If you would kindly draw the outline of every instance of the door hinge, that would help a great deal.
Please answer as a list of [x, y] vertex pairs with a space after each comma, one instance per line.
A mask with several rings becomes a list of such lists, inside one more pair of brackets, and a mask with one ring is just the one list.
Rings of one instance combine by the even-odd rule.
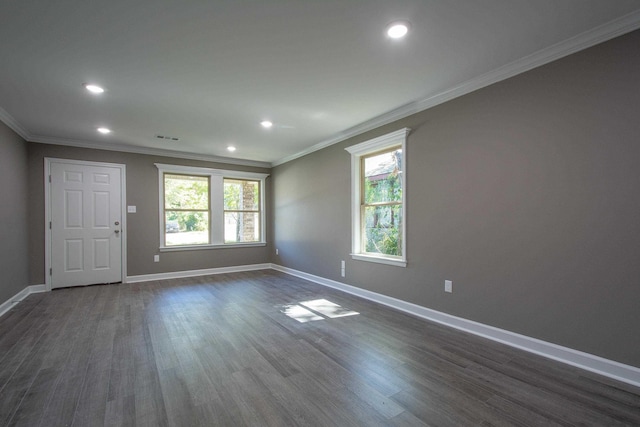
[[50, 184], [52, 181], [52, 177], [53, 176], [49, 175], [49, 180]]
[[49, 224], [49, 228], [52, 229], [52, 223], [50, 220]]
[[51, 267], [49, 272], [51, 277], [52, 275], [52, 268]]

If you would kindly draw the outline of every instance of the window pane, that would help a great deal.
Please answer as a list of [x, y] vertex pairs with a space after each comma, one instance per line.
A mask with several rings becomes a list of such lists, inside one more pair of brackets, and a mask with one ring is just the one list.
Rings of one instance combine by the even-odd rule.
[[395, 150], [364, 158], [364, 203], [368, 204], [381, 202], [402, 201], [402, 167], [401, 163], [402, 153], [402, 149], [395, 149]]
[[259, 190], [260, 186], [258, 181], [250, 181], [242, 180], [224, 179], [224, 210], [251, 210], [258, 211], [260, 206], [259, 199]]
[[209, 196], [209, 182], [208, 177], [164, 174], [165, 188], [165, 209], [191, 209], [198, 210], [198, 209], [209, 210], [208, 200]]
[[242, 242], [255, 242], [260, 240], [260, 221], [259, 223], [260, 214], [256, 212], [225, 212], [225, 243]]
[[365, 252], [387, 255], [402, 256], [402, 236], [401, 232], [402, 228], [401, 205], [392, 205], [390, 206], [368, 206], [364, 207], [363, 219], [364, 231], [364, 248]]
[[205, 244], [209, 244], [209, 214], [206, 212], [192, 211], [181, 211], [177, 212], [173, 211], [165, 212], [165, 242], [166, 246], [188, 245]]

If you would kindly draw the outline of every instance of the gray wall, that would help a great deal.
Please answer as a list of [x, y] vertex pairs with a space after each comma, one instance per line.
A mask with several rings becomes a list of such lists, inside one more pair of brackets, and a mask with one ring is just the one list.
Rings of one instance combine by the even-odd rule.
[[[239, 166], [118, 152], [78, 148], [55, 145], [28, 143], [29, 185], [29, 224], [31, 232], [29, 238], [30, 267], [29, 282], [33, 284], [41, 284], [45, 282], [44, 271], [44, 157], [116, 163], [126, 164], [126, 179], [127, 205], [137, 205], [137, 213], [127, 215], [127, 272], [128, 276], [157, 273], [212, 268], [269, 262], [269, 247], [207, 249], [192, 251], [168, 252], [159, 253], [159, 206], [158, 171], [154, 163], [161, 163], [270, 173], [269, 169]], [[270, 178], [266, 179], [266, 194], [270, 193]], [[156, 254], [160, 254], [160, 263], [154, 263], [152, 257]], [[270, 218], [269, 204], [267, 199], [267, 222]], [[266, 241], [270, 241], [269, 229]]]
[[29, 263], [28, 252], [27, 194], [27, 145], [24, 140], [7, 127], [4, 123], [0, 122], [0, 282], [0, 303], [4, 303], [23, 289], [28, 285], [28, 267]]
[[[271, 259], [278, 264], [401, 299], [447, 313], [640, 367], [638, 328], [640, 320], [640, 30], [560, 60], [274, 168], [273, 181], [275, 247], [281, 254]], [[407, 126], [413, 129], [407, 144], [407, 244], [408, 268], [402, 268], [351, 260], [350, 256], [350, 156], [343, 148]], [[453, 280], [453, 294], [444, 293], [444, 279]], [[346, 278], [340, 278], [340, 260], [346, 260]]]

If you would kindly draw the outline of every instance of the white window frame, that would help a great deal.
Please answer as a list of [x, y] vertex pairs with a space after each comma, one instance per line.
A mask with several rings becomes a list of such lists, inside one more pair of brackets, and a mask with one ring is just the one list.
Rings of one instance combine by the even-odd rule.
[[[223, 177], [223, 184], [228, 180], [234, 182], [241, 182], [258, 183], [258, 187], [259, 201], [257, 209], [238, 209], [234, 210], [228, 209], [227, 210], [223, 203], [223, 211], [222, 213], [225, 220], [227, 213], [246, 214], [244, 213], [253, 214], [260, 214], [262, 211], [260, 202], [263, 198], [262, 192], [262, 188], [259, 180], [244, 178], [244, 179], [225, 177]], [[261, 218], [258, 226], [258, 230], [261, 237], [264, 226]], [[226, 242], [226, 228], [224, 231], [225, 244], [244, 243], [242, 242]], [[256, 243], [252, 241], [246, 243]]]
[[[197, 167], [156, 163], [155, 165], [158, 169], [159, 199], [159, 231], [160, 239], [159, 248], [161, 252], [242, 247], [266, 246], [265, 187], [265, 181], [269, 174], [229, 170], [225, 170]], [[174, 174], [205, 176], [209, 178], [209, 234], [209, 244], [184, 245], [176, 246], [166, 246], [165, 238], [164, 183], [164, 177], [165, 173]], [[242, 242], [224, 243], [224, 182], [224, 178], [260, 181], [260, 240], [256, 242]]]
[[[407, 263], [406, 238], [406, 226], [407, 222], [406, 207], [406, 179], [407, 173], [406, 150], [406, 141], [411, 129], [405, 128], [396, 131], [344, 149], [351, 154], [351, 164], [352, 240], [352, 259], [357, 260], [384, 264], [402, 267], [406, 267]], [[400, 145], [402, 149], [402, 172], [401, 176], [402, 182], [402, 225], [401, 229], [402, 239], [402, 256], [365, 253], [362, 247], [361, 203], [363, 186], [361, 179], [362, 157]]]

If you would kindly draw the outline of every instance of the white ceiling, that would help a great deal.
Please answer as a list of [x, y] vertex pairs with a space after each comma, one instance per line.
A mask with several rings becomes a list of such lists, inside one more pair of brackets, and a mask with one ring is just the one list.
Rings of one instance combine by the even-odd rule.
[[[640, 27], [640, 0], [218, 0], [196, 1], [145, 0], [3, 0], [0, 6], [0, 118], [27, 140], [139, 152], [171, 153], [188, 158], [234, 157], [231, 163], [269, 164], [279, 163], [549, 61]], [[398, 42], [384, 37], [385, 25], [397, 19], [409, 20], [412, 28], [407, 38]], [[103, 84], [107, 91], [100, 97], [88, 94], [82, 86], [88, 81]], [[258, 123], [265, 118], [274, 121], [274, 128], [265, 131]], [[104, 124], [114, 131], [105, 137], [94, 130]], [[156, 134], [180, 137], [178, 143], [155, 138]], [[232, 155], [225, 149], [230, 143], [239, 148]]]

